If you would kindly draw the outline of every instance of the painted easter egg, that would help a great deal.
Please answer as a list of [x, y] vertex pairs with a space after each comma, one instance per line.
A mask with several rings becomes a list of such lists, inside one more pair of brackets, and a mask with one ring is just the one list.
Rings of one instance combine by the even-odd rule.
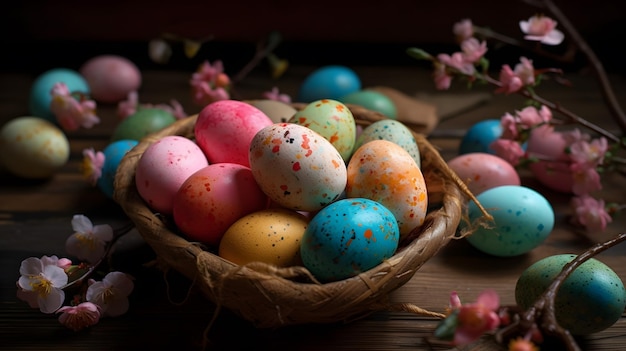
[[348, 67], [340, 65], [329, 65], [317, 69], [308, 75], [304, 80], [299, 91], [297, 101], [308, 103], [322, 99], [331, 99], [338, 100], [342, 97], [361, 89], [361, 80], [354, 70]]
[[322, 281], [334, 281], [349, 278], [374, 267], [393, 255], [398, 247], [399, 237], [399, 230], [393, 214], [381, 204], [368, 199], [356, 198], [337, 200], [320, 211], [311, 219], [305, 231], [301, 245], [301, 255], [304, 266], [317, 278]]
[[297, 124], [287, 123], [277, 123], [264, 128], [255, 135], [250, 146], [250, 167], [257, 182], [270, 199], [281, 206], [298, 211], [316, 211], [338, 199], [345, 189], [347, 180], [345, 163], [337, 150], [329, 141], [309, 128]]
[[202, 149], [210, 163], [236, 163], [249, 167], [249, 151], [251, 142], [256, 133], [263, 128], [273, 124], [271, 119], [259, 109], [245, 102], [233, 100], [221, 100], [210, 104], [203, 108], [198, 115], [194, 130], [197, 144]]
[[428, 203], [428, 197], [426, 185], [422, 172], [409, 153], [400, 146], [387, 140], [375, 140], [364, 144], [356, 150], [347, 167], [347, 179], [346, 193], [348, 198], [366, 198], [382, 204], [393, 213], [400, 229], [400, 235], [404, 237], [414, 229], [422, 225], [426, 215]]
[[514, 185], [505, 185], [486, 190], [477, 196], [478, 201], [493, 217], [493, 222], [486, 223], [487, 226], [478, 225], [478, 220], [482, 220], [483, 215], [474, 202], [470, 201], [468, 205], [468, 214], [470, 223], [475, 224], [472, 233], [465, 238], [471, 245], [481, 251], [494, 256], [508, 257], [521, 255], [530, 251], [544, 242], [554, 227], [555, 217], [553, 209], [549, 202], [539, 193], [527, 187]]
[[98, 188], [109, 198], [113, 198], [114, 190], [114, 181], [118, 167], [124, 156], [133, 148], [138, 144], [138, 140], [118, 140], [111, 143], [104, 148], [103, 153], [105, 157], [105, 161], [102, 170], [101, 176], [97, 181]]
[[488, 153], [474, 152], [476, 153], [469, 153], [457, 156], [447, 162], [449, 167], [456, 172], [459, 177], [468, 187], [473, 194], [477, 195], [488, 189], [504, 185], [521, 185], [521, 181], [519, 175], [515, 169], [510, 163], [499, 157]]
[[175, 117], [171, 112], [158, 108], [140, 108], [133, 114], [127, 117], [118, 124], [113, 133], [111, 139], [112, 141], [123, 140], [139, 140], [170, 125], [176, 121]]
[[364, 144], [373, 140], [385, 140], [393, 142], [407, 151], [415, 161], [419, 168], [421, 165], [421, 158], [419, 148], [412, 131], [405, 125], [399, 121], [387, 119], [383, 119], [375, 122], [364, 128], [360, 135], [357, 138], [354, 149], [357, 149]]
[[498, 119], [486, 119], [472, 125], [464, 134], [459, 147], [459, 154], [463, 154], [477, 152], [495, 154], [495, 151], [489, 146], [502, 135], [502, 130], [501, 121]]
[[39, 75], [32, 84], [29, 97], [29, 111], [34, 116], [46, 119], [56, 123], [56, 118], [50, 109], [50, 105], [52, 100], [51, 91], [53, 87], [56, 83], [64, 83], [70, 92], [75, 93], [81, 93], [88, 96], [90, 93], [90, 87], [84, 77], [78, 72], [74, 70], [66, 68], [56, 68], [47, 71]]
[[309, 103], [304, 109], [297, 112], [288, 122], [298, 124], [309, 128], [318, 133], [328, 140], [339, 152], [344, 160], [347, 161], [352, 153], [356, 139], [356, 124], [353, 116], [349, 108], [339, 101], [328, 99], [323, 99]]
[[377, 91], [364, 89], [364, 90], [357, 91], [344, 96], [339, 99], [342, 103], [358, 105], [372, 111], [378, 112], [392, 119], [397, 119], [397, 110], [395, 105], [389, 97]]
[[289, 104], [280, 101], [265, 99], [258, 100], [254, 100], [248, 101], [251, 105], [257, 108], [267, 115], [274, 123], [283, 123], [288, 121], [297, 111], [296, 109]]
[[[610, 327], [620, 319], [626, 306], [626, 291], [620, 277], [609, 267], [598, 259], [590, 258], [570, 274], [558, 291], [555, 300], [555, 315], [560, 326], [568, 330], [575, 335], [586, 335], [599, 332]], [[543, 258], [530, 266], [520, 275], [515, 288], [515, 299], [517, 304], [524, 309], [530, 308], [561, 271], [564, 266], [575, 258], [575, 254], [560, 254]]]
[[129, 93], [138, 90], [141, 85], [142, 77], [139, 68], [131, 61], [124, 57], [116, 55], [99, 55], [87, 60], [80, 68], [80, 72], [87, 82], [90, 88], [92, 98], [97, 101], [107, 103], [115, 103], [126, 99]]

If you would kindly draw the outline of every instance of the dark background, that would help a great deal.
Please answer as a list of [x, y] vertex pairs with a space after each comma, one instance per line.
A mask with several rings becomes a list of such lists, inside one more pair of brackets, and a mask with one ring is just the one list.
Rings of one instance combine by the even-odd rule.
[[[275, 52], [295, 64], [417, 64], [405, 51], [408, 46], [426, 47], [432, 53], [451, 52], [457, 49], [452, 33], [452, 24], [464, 18], [470, 18], [476, 25], [487, 26], [520, 40], [522, 36], [517, 23], [545, 10], [519, 0], [447, 1], [394, 0], [380, 1], [335, 0], [301, 1], [274, 0], [266, 1], [206, 1], [188, 0], [166, 1], [91, 1], [81, 0], [55, 1], [33, 0], [3, 4], [0, 14], [0, 70], [37, 72], [56, 67], [77, 68], [90, 57], [99, 54], [117, 54], [128, 57], [144, 69], [194, 69], [202, 61], [220, 59], [226, 62], [226, 73], [233, 73], [242, 67], [253, 55], [256, 43], [273, 31], [281, 32], [283, 40]], [[623, 58], [616, 53], [622, 51], [626, 40], [626, 2], [610, 0], [578, 1], [556, 0], [554, 1], [576, 26], [610, 71], [623, 72]], [[150, 62], [147, 53], [148, 41], [166, 33], [196, 39], [212, 37], [195, 58], [187, 59], [175, 42], [173, 59], [165, 66]], [[558, 66], [569, 70], [583, 69], [586, 61], [578, 55], [574, 61]], [[489, 58], [495, 60], [495, 51], [510, 50], [517, 54], [516, 48], [490, 46]], [[496, 67], [501, 62], [493, 61], [491, 66]]]

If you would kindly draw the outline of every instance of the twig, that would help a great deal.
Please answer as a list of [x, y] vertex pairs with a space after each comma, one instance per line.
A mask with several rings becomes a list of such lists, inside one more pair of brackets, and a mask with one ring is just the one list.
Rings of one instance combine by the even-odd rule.
[[230, 80], [233, 84], [241, 81], [266, 57], [277, 47], [281, 40], [280, 34], [276, 32], [272, 32], [269, 37], [266, 41], [258, 42], [255, 54], [251, 60]]

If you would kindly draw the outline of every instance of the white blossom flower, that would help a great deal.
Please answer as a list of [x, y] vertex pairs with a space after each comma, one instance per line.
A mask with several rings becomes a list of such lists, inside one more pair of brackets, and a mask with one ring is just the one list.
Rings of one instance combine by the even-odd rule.
[[83, 215], [74, 215], [72, 222], [72, 227], [75, 232], [66, 240], [66, 251], [70, 254], [75, 256], [79, 259], [93, 264], [103, 257], [106, 245], [113, 237], [113, 231], [111, 225], [93, 225], [89, 218]]
[[62, 288], [69, 281], [64, 269], [54, 263], [46, 262], [39, 258], [31, 257], [22, 261], [20, 268], [20, 277], [18, 281], [18, 287], [22, 290], [22, 294], [18, 293], [18, 297], [22, 298], [26, 301], [33, 307], [37, 306], [44, 313], [53, 313], [61, 307], [65, 298], [65, 294]]
[[125, 273], [115, 271], [109, 273], [99, 282], [95, 282], [88, 287], [86, 294], [86, 300], [95, 304], [101, 308], [103, 316], [110, 316], [115, 317], [123, 314], [128, 311], [129, 305], [128, 296], [134, 288], [134, 284], [131, 278]]

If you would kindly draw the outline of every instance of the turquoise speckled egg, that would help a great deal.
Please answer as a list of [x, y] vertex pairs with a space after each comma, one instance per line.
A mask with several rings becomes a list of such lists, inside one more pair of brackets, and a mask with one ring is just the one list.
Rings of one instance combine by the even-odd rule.
[[[578, 267], [563, 283], [557, 293], [555, 301], [555, 313], [559, 325], [568, 330], [574, 335], [587, 335], [601, 331], [613, 325], [621, 316], [626, 306], [626, 291], [620, 278], [611, 268], [597, 259], [591, 258]], [[537, 299], [548, 287], [566, 264], [577, 256], [572, 254], [560, 254], [541, 259], [530, 266], [522, 273], [516, 284], [515, 293], [516, 304], [525, 309], [531, 307]]]
[[482, 217], [482, 213], [478, 208], [475, 203], [470, 201], [468, 207], [469, 221], [475, 226], [473, 233], [465, 238], [475, 248], [492, 255], [504, 257], [517, 256], [528, 252], [543, 243], [554, 227], [555, 216], [552, 206], [543, 196], [534, 190], [527, 187], [515, 185], [503, 185], [486, 190], [477, 196], [478, 201], [494, 218], [493, 222], [488, 223], [488, 228], [477, 224], [476, 220]]
[[349, 108], [339, 101], [328, 99], [322, 99], [310, 103], [303, 109], [299, 111], [290, 118], [288, 122], [306, 127], [318, 133], [331, 143], [341, 155], [344, 161], [348, 160], [353, 151], [356, 140], [356, 123], [352, 114]]
[[337, 65], [331, 65], [319, 68], [306, 77], [300, 88], [297, 101], [308, 103], [322, 99], [333, 99], [337, 100], [346, 95], [361, 90], [361, 81], [357, 74], [351, 69], [345, 66]]
[[397, 110], [395, 105], [390, 98], [383, 94], [373, 90], [369, 90], [365, 89], [351, 93], [338, 100], [346, 104], [351, 104], [358, 105], [370, 110], [379, 112], [389, 118], [393, 119], [397, 119]]
[[158, 108], [142, 108], [133, 114], [125, 118], [116, 128], [112, 136], [112, 141], [123, 140], [140, 140], [144, 137], [152, 133], [160, 130], [177, 121], [173, 114], [165, 110]]
[[412, 132], [409, 128], [399, 121], [386, 119], [388, 120], [383, 120], [377, 121], [366, 127], [357, 138], [354, 149], [354, 151], [367, 142], [375, 140], [385, 140], [390, 141], [400, 146], [408, 152], [415, 161], [419, 168], [421, 165], [421, 160], [419, 148]]
[[368, 199], [358, 198], [352, 198], [339, 200], [327, 206], [318, 212], [310, 221], [301, 242], [301, 255], [304, 266], [320, 281], [333, 281], [345, 279], [359, 274], [376, 266], [394, 254], [398, 246], [399, 234], [398, 226], [392, 213], [380, 203]]
[[119, 140], [111, 143], [102, 151], [105, 156], [105, 161], [102, 170], [102, 174], [97, 183], [98, 188], [107, 196], [112, 199], [114, 191], [114, 181], [118, 166], [127, 152], [137, 145], [139, 141], [133, 140]]
[[50, 93], [54, 85], [59, 82], [64, 83], [68, 88], [70, 92], [80, 92], [86, 95], [90, 95], [90, 88], [85, 78], [78, 72], [74, 70], [65, 68], [55, 68], [47, 71], [38, 76], [31, 87], [29, 101], [29, 111], [34, 116], [50, 120], [56, 123], [56, 118], [50, 109], [50, 105], [52, 98]]
[[490, 147], [491, 143], [499, 138], [502, 133], [501, 121], [498, 119], [486, 119], [472, 125], [466, 132], [461, 141], [459, 148], [459, 154], [464, 154], [476, 152], [495, 154], [495, 151]]

